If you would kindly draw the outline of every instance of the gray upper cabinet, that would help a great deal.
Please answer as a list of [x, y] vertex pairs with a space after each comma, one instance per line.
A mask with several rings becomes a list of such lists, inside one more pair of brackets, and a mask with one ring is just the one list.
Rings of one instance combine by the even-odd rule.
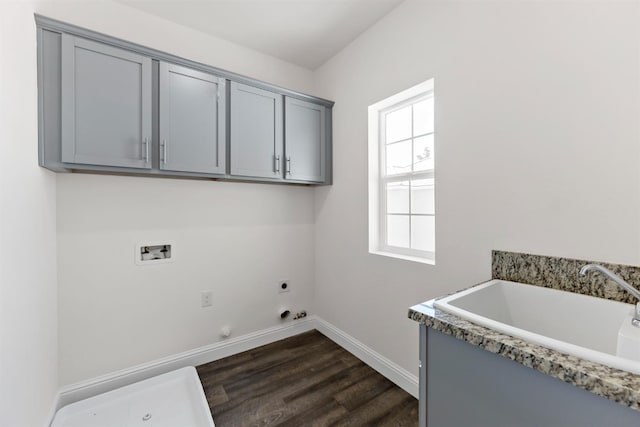
[[135, 168], [151, 168], [150, 156], [152, 129], [151, 89], [152, 83], [151, 58], [129, 51], [62, 33], [61, 60], [61, 161], [67, 163]]
[[281, 179], [283, 172], [283, 126], [282, 95], [236, 82], [230, 82], [230, 175], [250, 177]]
[[160, 62], [159, 91], [159, 166], [160, 170], [218, 174], [225, 174], [225, 116], [226, 80], [217, 76], [166, 62]]
[[326, 142], [325, 134], [326, 128], [325, 107], [320, 105], [285, 96], [285, 143], [286, 171], [285, 178], [298, 181], [319, 182], [325, 182]]
[[36, 15], [38, 50], [38, 160], [40, 165], [56, 172], [95, 171], [134, 175], [200, 178], [319, 185], [332, 185], [332, 102], [276, 86], [237, 74], [42, 16]]

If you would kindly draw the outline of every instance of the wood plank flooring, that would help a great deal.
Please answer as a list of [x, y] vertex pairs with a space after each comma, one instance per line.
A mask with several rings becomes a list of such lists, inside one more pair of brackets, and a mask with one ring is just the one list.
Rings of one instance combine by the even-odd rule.
[[253, 426], [418, 426], [418, 405], [417, 400], [324, 336], [316, 331], [312, 331], [197, 367], [216, 427]]

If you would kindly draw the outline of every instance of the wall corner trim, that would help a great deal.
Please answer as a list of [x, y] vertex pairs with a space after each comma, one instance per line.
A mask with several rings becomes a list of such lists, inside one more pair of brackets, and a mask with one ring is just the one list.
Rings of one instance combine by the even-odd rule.
[[265, 329], [149, 362], [62, 387], [57, 398], [54, 413], [63, 406], [155, 376], [188, 366], [196, 366], [217, 360], [305, 332], [315, 329], [348, 351], [368, 365], [415, 397], [418, 397], [418, 378], [333, 325], [313, 315], [301, 320]]
[[318, 317], [315, 317], [315, 329], [351, 353], [356, 357], [416, 398], [417, 399], [419, 394], [418, 381], [418, 377], [409, 372], [356, 339], [328, 322]]
[[47, 424], [45, 424], [49, 427], [53, 422], [54, 416], [55, 418], [56, 413], [60, 407], [61, 396], [61, 392], [59, 390], [55, 395], [53, 399], [47, 420]]

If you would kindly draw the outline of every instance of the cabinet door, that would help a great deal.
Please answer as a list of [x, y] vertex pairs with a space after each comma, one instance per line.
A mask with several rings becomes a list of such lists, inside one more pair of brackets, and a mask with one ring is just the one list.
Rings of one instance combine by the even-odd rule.
[[71, 163], [138, 168], [151, 168], [149, 153], [151, 141], [151, 59], [132, 52], [68, 35], [62, 34], [62, 61], [61, 65], [62, 81], [61, 93], [62, 103], [61, 117], [62, 121], [62, 161]]
[[283, 149], [282, 116], [282, 95], [231, 81], [230, 98], [231, 115], [230, 120], [230, 149], [231, 175], [268, 178], [282, 179], [283, 158], [281, 158]]
[[326, 154], [325, 127], [325, 107], [320, 105], [292, 98], [285, 97], [285, 123], [286, 179], [315, 182], [323, 182], [325, 178], [325, 158]]
[[168, 63], [160, 62], [160, 111], [159, 115], [160, 131], [160, 146], [159, 161], [160, 169], [164, 170], [206, 173], [225, 173], [225, 79], [206, 73]]

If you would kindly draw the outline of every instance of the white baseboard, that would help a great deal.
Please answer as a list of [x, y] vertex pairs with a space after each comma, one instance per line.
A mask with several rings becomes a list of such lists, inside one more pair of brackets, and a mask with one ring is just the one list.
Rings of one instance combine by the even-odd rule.
[[304, 319], [252, 333], [156, 360], [130, 368], [118, 371], [66, 386], [61, 389], [56, 404], [56, 410], [63, 406], [155, 376], [188, 366], [196, 366], [236, 354], [311, 330], [316, 329], [323, 334], [412, 395], [418, 398], [418, 378], [331, 324], [315, 316], [310, 316]]
[[315, 325], [314, 316], [281, 325], [269, 328], [188, 351], [156, 360], [126, 369], [118, 371], [66, 386], [61, 389], [57, 405], [57, 409], [71, 403], [109, 391], [158, 375], [188, 366], [196, 366], [214, 361], [314, 329]]
[[391, 361], [348, 334], [322, 319], [315, 317], [315, 325], [317, 330], [348, 351], [391, 381], [418, 399], [419, 394], [418, 377]]

